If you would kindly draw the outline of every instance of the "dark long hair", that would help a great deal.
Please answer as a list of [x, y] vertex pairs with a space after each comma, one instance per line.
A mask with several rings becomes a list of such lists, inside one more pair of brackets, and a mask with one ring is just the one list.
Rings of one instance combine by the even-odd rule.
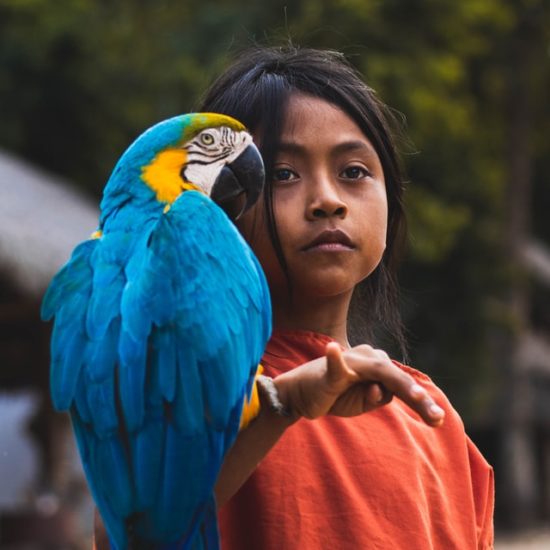
[[348, 330], [353, 344], [365, 339], [373, 343], [381, 328], [394, 338], [402, 354], [406, 357], [406, 343], [398, 305], [398, 288], [396, 280], [397, 263], [404, 243], [406, 231], [402, 199], [403, 187], [403, 176], [393, 137], [394, 118], [390, 111], [339, 52], [289, 47], [277, 48], [255, 48], [241, 53], [233, 64], [216, 80], [205, 94], [198, 110], [217, 112], [235, 117], [257, 136], [266, 167], [266, 191], [264, 195], [268, 229], [276, 254], [284, 272], [289, 275], [279, 238], [273, 208], [272, 172], [288, 99], [293, 92], [305, 93], [336, 105], [352, 118], [372, 144], [380, 158], [385, 178], [388, 207], [388, 221], [387, 244], [382, 260], [373, 273], [356, 287], [352, 300], [348, 322]]

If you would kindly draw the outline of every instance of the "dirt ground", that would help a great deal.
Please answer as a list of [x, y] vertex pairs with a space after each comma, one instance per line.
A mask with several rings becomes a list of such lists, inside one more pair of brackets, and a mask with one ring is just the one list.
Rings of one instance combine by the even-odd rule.
[[550, 550], [550, 526], [549, 528], [530, 531], [524, 533], [512, 535], [497, 534], [495, 542], [495, 550]]

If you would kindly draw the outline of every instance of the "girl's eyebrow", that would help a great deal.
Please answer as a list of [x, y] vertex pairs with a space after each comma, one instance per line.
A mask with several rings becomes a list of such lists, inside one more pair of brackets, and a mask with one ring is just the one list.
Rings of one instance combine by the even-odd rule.
[[370, 156], [378, 156], [374, 148], [369, 142], [361, 140], [353, 140], [347, 141], [337, 144], [332, 150], [332, 154], [336, 155], [344, 153], [357, 151], [366, 153]]
[[[338, 156], [339, 154], [356, 151], [363, 152], [371, 156], [378, 156], [374, 148], [369, 142], [361, 140], [352, 140], [339, 143], [332, 148], [331, 155]], [[307, 152], [307, 147], [296, 142], [285, 141], [278, 144], [277, 151], [280, 153], [288, 153], [301, 155], [305, 155]]]

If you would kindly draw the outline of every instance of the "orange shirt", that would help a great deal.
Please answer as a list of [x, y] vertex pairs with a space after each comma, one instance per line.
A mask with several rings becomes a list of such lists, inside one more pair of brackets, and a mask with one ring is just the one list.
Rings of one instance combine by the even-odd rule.
[[[493, 547], [493, 514], [494, 490], [492, 469], [465, 433], [462, 421], [445, 396], [427, 376], [411, 368], [399, 365], [429, 392], [446, 413], [444, 425], [438, 428], [428, 427], [413, 410], [398, 399], [376, 411], [352, 418], [325, 417], [312, 421], [302, 419], [289, 428], [239, 491], [219, 512], [222, 550], [244, 550], [395, 549], [418, 550], [487, 549]], [[263, 361], [266, 375], [274, 376], [322, 355], [329, 337], [308, 332], [277, 331], [269, 343]]]

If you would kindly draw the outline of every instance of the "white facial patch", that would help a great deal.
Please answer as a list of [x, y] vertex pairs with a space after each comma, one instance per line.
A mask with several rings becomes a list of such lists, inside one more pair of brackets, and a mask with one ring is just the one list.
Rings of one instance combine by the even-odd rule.
[[226, 126], [206, 129], [195, 136], [185, 147], [187, 154], [187, 164], [184, 171], [184, 176], [186, 180], [192, 183], [209, 195], [216, 180], [224, 166], [234, 161], [252, 142], [252, 138], [250, 134], [244, 131], [236, 131]]

